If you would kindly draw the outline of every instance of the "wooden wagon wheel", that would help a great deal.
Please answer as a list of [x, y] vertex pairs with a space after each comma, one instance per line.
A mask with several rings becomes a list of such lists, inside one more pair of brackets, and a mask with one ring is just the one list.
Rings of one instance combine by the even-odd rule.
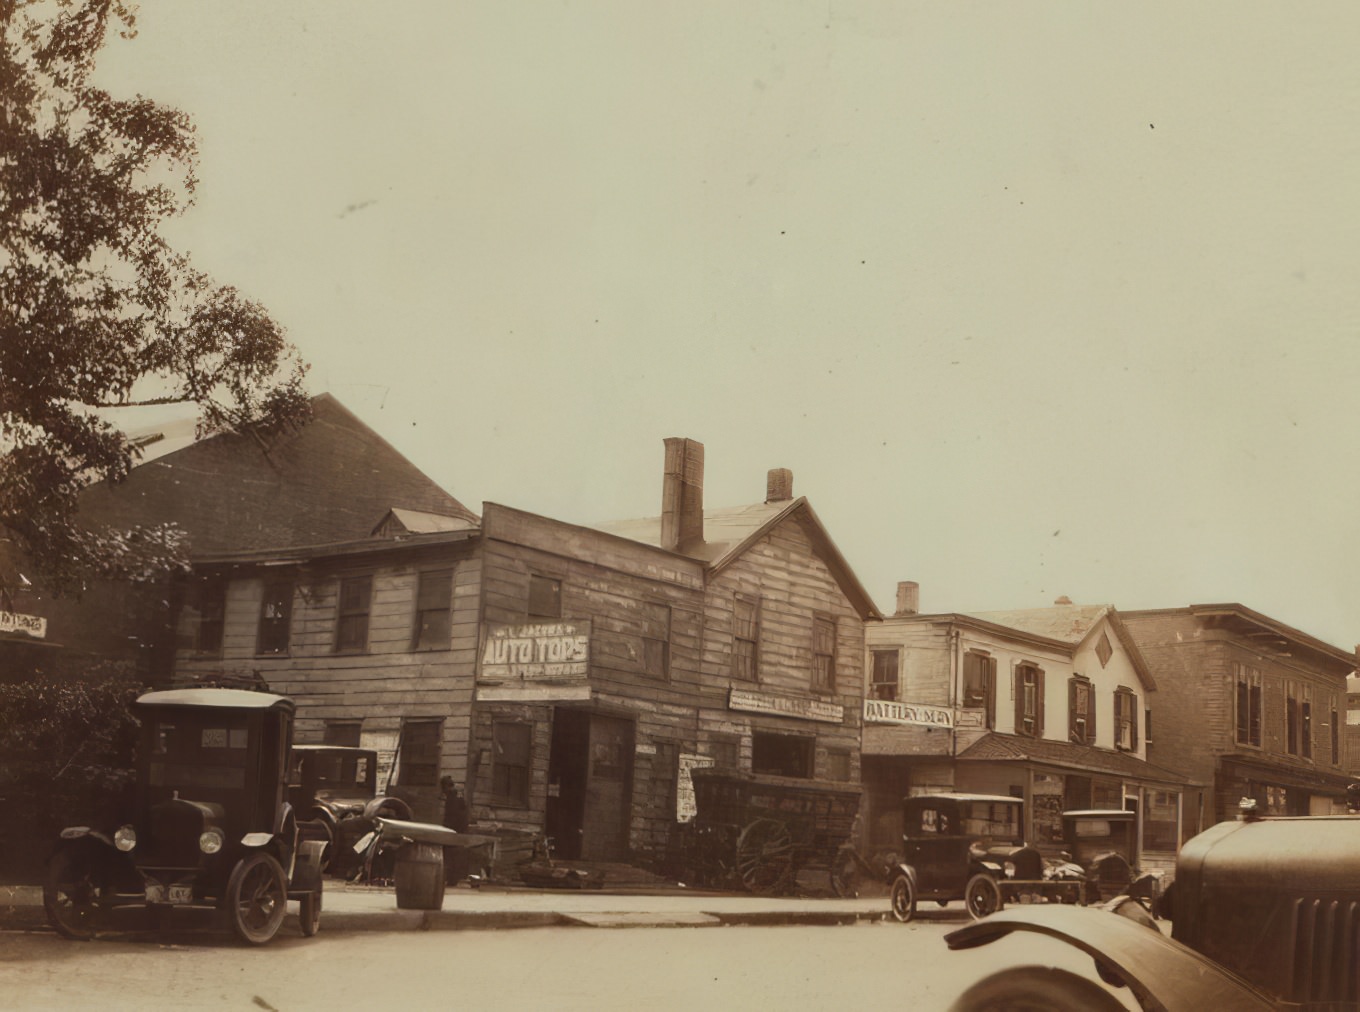
[[743, 829], [737, 843], [737, 871], [744, 887], [750, 892], [767, 893], [776, 891], [786, 883], [793, 871], [794, 845], [788, 828], [783, 822], [762, 818], [752, 822]]

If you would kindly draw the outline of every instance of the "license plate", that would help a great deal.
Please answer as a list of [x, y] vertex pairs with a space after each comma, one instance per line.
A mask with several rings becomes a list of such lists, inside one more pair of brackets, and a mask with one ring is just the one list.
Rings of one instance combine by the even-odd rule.
[[156, 883], [146, 884], [146, 902], [154, 904], [166, 903], [175, 905], [192, 903], [192, 885], [174, 885], [166, 886]]
[[188, 885], [170, 885], [168, 891], [168, 902], [172, 904], [187, 904], [192, 902], [192, 886]]

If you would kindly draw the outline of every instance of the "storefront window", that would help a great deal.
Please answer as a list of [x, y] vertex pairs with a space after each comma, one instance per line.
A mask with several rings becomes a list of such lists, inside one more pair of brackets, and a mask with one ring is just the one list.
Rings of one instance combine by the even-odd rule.
[[1151, 851], [1174, 851], [1177, 845], [1179, 796], [1178, 792], [1156, 791], [1145, 791], [1143, 819], [1143, 849]]

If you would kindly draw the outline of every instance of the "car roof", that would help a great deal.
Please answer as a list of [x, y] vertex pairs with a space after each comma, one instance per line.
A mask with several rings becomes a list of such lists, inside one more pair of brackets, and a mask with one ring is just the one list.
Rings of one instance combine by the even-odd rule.
[[144, 706], [176, 706], [209, 707], [236, 709], [266, 709], [279, 708], [291, 710], [295, 707], [293, 701], [287, 697], [270, 693], [239, 689], [219, 688], [187, 688], [147, 692], [138, 697], [137, 704]]
[[1023, 804], [1023, 799], [1005, 796], [963, 793], [937, 793], [933, 794], [912, 796], [904, 799], [910, 801], [946, 800], [976, 802], [987, 802], [991, 803], [1000, 802], [1012, 804]]
[[1119, 809], [1094, 810], [1069, 810], [1062, 813], [1063, 817], [1086, 817], [1110, 819], [1115, 818], [1135, 819], [1135, 812]]
[[359, 747], [321, 744], [292, 744], [292, 751], [321, 751], [347, 753], [371, 753], [377, 750]]

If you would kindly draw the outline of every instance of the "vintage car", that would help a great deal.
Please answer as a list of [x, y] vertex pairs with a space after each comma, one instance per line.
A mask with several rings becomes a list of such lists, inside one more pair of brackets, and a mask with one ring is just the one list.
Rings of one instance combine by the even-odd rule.
[[67, 938], [88, 939], [107, 923], [114, 907], [136, 905], [148, 908], [158, 924], [176, 907], [212, 907], [224, 912], [236, 937], [250, 945], [270, 942], [284, 919], [288, 900], [298, 900], [302, 934], [313, 935], [319, 927], [322, 898], [322, 871], [329, 835], [321, 824], [301, 821], [284, 794], [295, 704], [288, 698], [266, 692], [219, 688], [191, 688], [146, 692], [135, 702], [140, 722], [135, 799], [118, 826], [65, 828], [48, 864], [43, 902], [52, 927]]
[[[979, 946], [1016, 931], [1036, 932], [1063, 940], [1093, 956], [1101, 979], [1128, 988], [1143, 1009], [1296, 1009], [1316, 1012], [1360, 1006], [1360, 815], [1259, 819], [1247, 804], [1240, 819], [1215, 825], [1183, 845], [1164, 908], [1174, 924], [1169, 938], [1146, 916], [1114, 917], [1100, 909], [1026, 908], [998, 913], [945, 936], [953, 949]], [[1108, 991], [1096, 1002], [1087, 979], [1051, 969], [1040, 983], [1035, 966], [1000, 971], [974, 986], [953, 1007], [961, 1012], [993, 1008], [994, 995], [1023, 996], [1047, 1009], [1123, 1008]]]
[[327, 872], [338, 877], [353, 878], [362, 873], [367, 842], [371, 845], [370, 834], [376, 830], [378, 817], [410, 821], [413, 812], [403, 799], [377, 793], [377, 754], [375, 750], [333, 745], [294, 745], [291, 754], [289, 781], [289, 800], [300, 817], [320, 822], [330, 830], [333, 843], [328, 852]]
[[1082, 868], [1086, 880], [1085, 903], [1095, 903], [1109, 900], [1121, 895], [1132, 895], [1142, 900], [1150, 910], [1155, 900], [1158, 880], [1154, 875], [1139, 873], [1137, 812], [1113, 809], [1068, 810], [1062, 813], [1062, 829], [1068, 857]]
[[910, 921], [920, 900], [933, 900], [942, 905], [962, 899], [970, 915], [977, 919], [1002, 908], [1008, 902], [1081, 902], [1083, 882], [1045, 879], [1044, 861], [1036, 849], [1025, 844], [1021, 835], [1023, 801], [1014, 797], [953, 793], [910, 797], [903, 800], [903, 838], [901, 862], [893, 871], [890, 893], [891, 910], [897, 921]]

